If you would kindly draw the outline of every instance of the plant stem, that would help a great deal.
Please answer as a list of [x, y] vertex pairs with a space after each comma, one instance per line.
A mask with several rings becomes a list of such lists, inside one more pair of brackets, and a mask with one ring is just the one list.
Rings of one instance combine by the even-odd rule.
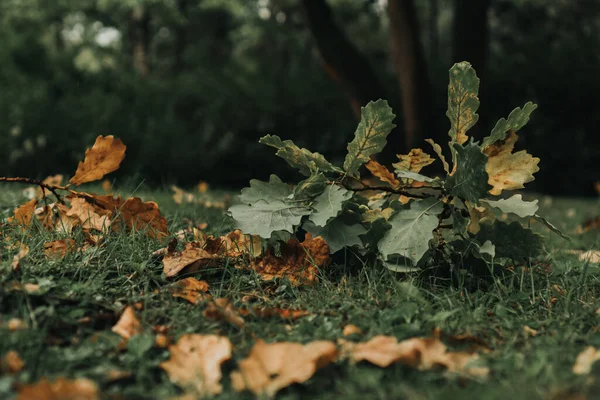
[[42, 190], [43, 194], [45, 189], [49, 191], [56, 197], [58, 202], [64, 203], [61, 196], [57, 192], [57, 190], [62, 190], [72, 192], [72, 190], [65, 186], [59, 186], [51, 185], [47, 184], [42, 181], [34, 179], [23, 177], [0, 177], [0, 182], [17, 183], [21, 183], [35, 185], [39, 186]]

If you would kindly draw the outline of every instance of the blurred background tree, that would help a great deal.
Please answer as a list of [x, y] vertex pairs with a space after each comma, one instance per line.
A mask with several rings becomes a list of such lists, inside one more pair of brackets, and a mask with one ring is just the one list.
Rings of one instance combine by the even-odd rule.
[[289, 178], [290, 171], [256, 140], [267, 133], [279, 134], [337, 161], [343, 159], [346, 143], [351, 139], [362, 104], [381, 97], [388, 99], [398, 114], [398, 128], [393, 132], [383, 161], [392, 161], [395, 154], [417, 146], [430, 150], [422, 139], [432, 137], [441, 143], [447, 141], [448, 122], [445, 118], [447, 71], [455, 61], [470, 60], [482, 79], [480, 122], [475, 134], [482, 138], [498, 119], [530, 99], [540, 105], [518, 144], [542, 159], [534, 188], [541, 191], [574, 195], [592, 193], [594, 181], [600, 179], [600, 140], [597, 131], [600, 119], [600, 2], [591, 0], [164, 0], [0, 0], [0, 175], [42, 177], [55, 172], [72, 172], [85, 147], [99, 134], [115, 134], [129, 146], [122, 173], [147, 182], [190, 184], [202, 180], [229, 186], [245, 184], [250, 177], [265, 178], [272, 171]]

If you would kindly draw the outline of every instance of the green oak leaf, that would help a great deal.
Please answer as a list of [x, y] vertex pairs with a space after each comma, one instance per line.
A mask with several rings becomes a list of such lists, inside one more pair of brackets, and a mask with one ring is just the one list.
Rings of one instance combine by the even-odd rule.
[[538, 209], [538, 199], [530, 202], [522, 200], [522, 194], [517, 194], [507, 199], [501, 199], [496, 201], [492, 200], [482, 199], [481, 201], [487, 203], [493, 207], [500, 209], [503, 213], [512, 213], [517, 215], [522, 218], [534, 216]]
[[531, 229], [525, 227], [515, 220], [509, 224], [497, 220], [490, 224], [481, 224], [479, 232], [474, 237], [480, 243], [485, 244], [486, 241], [490, 241], [495, 247], [495, 257], [506, 258], [516, 260], [525, 260], [538, 255], [543, 251], [543, 245], [542, 236], [533, 232]]
[[456, 143], [453, 145], [456, 155], [456, 170], [453, 175], [449, 176], [446, 181], [446, 188], [453, 196], [478, 204], [480, 199], [486, 196], [491, 187], [488, 183], [488, 174], [486, 171], [487, 157], [478, 145], [471, 141], [468, 145], [462, 146]]
[[527, 102], [522, 108], [517, 107], [510, 113], [508, 119], [502, 118], [498, 121], [492, 130], [491, 135], [483, 139], [482, 148], [484, 149], [497, 142], [506, 138], [507, 132], [511, 130], [516, 132], [525, 126], [529, 121], [531, 113], [537, 108], [537, 105], [531, 102]]
[[265, 135], [258, 142], [278, 149], [276, 155], [284, 159], [291, 166], [300, 170], [303, 175], [310, 176], [314, 171], [329, 172], [336, 172], [340, 173], [344, 172], [340, 168], [336, 167], [326, 160], [322, 154], [310, 151], [304, 148], [300, 148], [290, 140], [281, 140], [277, 135]]
[[311, 220], [307, 220], [303, 225], [304, 229], [315, 237], [320, 236], [326, 241], [332, 254], [346, 247], [351, 247], [355, 246], [362, 247], [363, 243], [360, 236], [364, 235], [367, 231], [365, 227], [359, 223], [348, 224], [345, 217], [341, 215], [328, 222], [326, 226], [322, 227], [315, 225]]
[[282, 182], [280, 178], [273, 174], [270, 177], [270, 181], [266, 182], [254, 179], [250, 181], [250, 187], [242, 189], [241, 194], [239, 197], [241, 203], [247, 204], [251, 204], [261, 200], [272, 200], [276, 199], [284, 201], [292, 194], [291, 188], [286, 184]]
[[309, 218], [313, 222], [318, 226], [325, 226], [328, 221], [338, 216], [342, 210], [345, 202], [351, 198], [353, 193], [350, 191], [337, 185], [328, 185], [325, 189], [322, 194], [318, 196], [312, 206], [315, 210]]
[[366, 106], [361, 108], [361, 120], [355, 132], [355, 137], [348, 145], [348, 153], [344, 162], [344, 169], [349, 176], [358, 177], [358, 171], [361, 166], [369, 160], [371, 156], [382, 151], [386, 143], [386, 138], [395, 126], [392, 122], [395, 116], [387, 101], [380, 99], [374, 102], [369, 102]]
[[261, 199], [251, 204], [240, 204], [229, 207], [229, 211], [234, 220], [235, 227], [242, 230], [246, 234], [254, 234], [266, 239], [270, 238], [273, 232], [281, 230], [293, 233], [295, 225], [299, 225], [302, 217], [311, 213], [312, 208], [280, 200], [271, 200], [269, 201]]
[[478, 98], [478, 94], [480, 81], [470, 63], [466, 62], [455, 63], [449, 72], [448, 101], [448, 109], [446, 113], [451, 125], [449, 132], [450, 139], [450, 147], [453, 154], [453, 161], [455, 156], [455, 149], [453, 146], [455, 143], [462, 144], [468, 140], [467, 132], [471, 127], [475, 125], [479, 118], [477, 113], [480, 103]]
[[548, 221], [548, 220], [541, 216], [537, 214], [533, 216], [534, 219], [543, 224], [550, 230], [564, 239], [570, 242], [571, 242], [571, 238], [570, 237], [566, 235], [554, 225]]
[[410, 203], [410, 208], [401, 210], [391, 217], [389, 221], [391, 228], [378, 243], [378, 248], [380, 253], [385, 261], [392, 255], [398, 255], [411, 260], [415, 266], [429, 248], [429, 242], [433, 237], [433, 231], [439, 224], [438, 216], [442, 211], [443, 207], [442, 202], [436, 199], [426, 199], [419, 201], [414, 201]]
[[298, 183], [298, 184], [294, 189], [294, 199], [298, 200], [311, 199], [320, 195], [326, 189], [328, 180], [326, 178], [323, 173], [318, 173], [314, 174]]

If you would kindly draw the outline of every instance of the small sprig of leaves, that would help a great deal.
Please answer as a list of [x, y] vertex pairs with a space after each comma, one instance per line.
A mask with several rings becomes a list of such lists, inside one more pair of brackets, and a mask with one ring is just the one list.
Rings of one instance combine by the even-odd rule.
[[[441, 146], [430, 139], [426, 139], [444, 166], [445, 176], [431, 177], [422, 174], [421, 170], [436, 160], [421, 149], [414, 149], [405, 155], [399, 154], [394, 173], [370, 158], [383, 150], [388, 135], [394, 127], [394, 114], [385, 99], [371, 102], [362, 108], [360, 121], [342, 167], [335, 166], [322, 155], [299, 147], [290, 140], [282, 140], [277, 136], [266, 135], [260, 142], [277, 149], [277, 154], [307, 177], [292, 188], [273, 175], [268, 183], [252, 179], [249, 188], [243, 189], [239, 203], [228, 209], [237, 227], [247, 234], [256, 234], [267, 240], [290, 237], [301, 229], [326, 240], [332, 253], [352, 247], [364, 255], [371, 255], [391, 270], [408, 272], [435, 262], [435, 254], [448, 254], [447, 259], [470, 257], [493, 263], [526, 263], [543, 251], [542, 237], [528, 227], [531, 218], [541, 222], [562, 236], [567, 238], [537, 213], [537, 201], [524, 201], [519, 193], [507, 198], [498, 198], [502, 192], [523, 188], [524, 184], [533, 180], [539, 160], [524, 151], [513, 153], [518, 131], [526, 125], [537, 106], [530, 102], [512, 111], [507, 119], [501, 118], [490, 133], [481, 143], [468, 136], [468, 131], [477, 121], [479, 80], [475, 71], [468, 62], [460, 62], [451, 67], [448, 91], [449, 147], [452, 165], [447, 163]], [[378, 182], [373, 185], [373, 179], [361, 179], [360, 170], [364, 164]], [[505, 222], [497, 217], [506, 213], [510, 220]]]

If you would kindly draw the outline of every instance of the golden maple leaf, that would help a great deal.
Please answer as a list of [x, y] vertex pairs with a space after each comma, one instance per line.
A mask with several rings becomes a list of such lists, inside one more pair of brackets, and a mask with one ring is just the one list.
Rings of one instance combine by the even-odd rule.
[[523, 188], [525, 183], [530, 182], [534, 180], [533, 174], [539, 170], [538, 164], [540, 159], [532, 156], [524, 150], [514, 153], [512, 153], [515, 144], [518, 139], [518, 135], [512, 130], [508, 132], [506, 138], [491, 145], [484, 149], [484, 153], [488, 156], [488, 161], [486, 166], [486, 170], [489, 176], [488, 182], [493, 188], [488, 192], [493, 195], [500, 195], [503, 190], [511, 190]]
[[317, 370], [329, 364], [335, 360], [338, 354], [336, 344], [330, 341], [317, 341], [306, 344], [283, 342], [268, 344], [260, 339], [253, 347], [248, 357], [239, 362], [239, 370], [231, 373], [232, 386], [237, 391], [249, 390], [258, 396], [272, 397], [280, 390], [294, 383], [303, 383], [312, 377]]
[[120, 139], [116, 139], [111, 135], [104, 137], [100, 135], [97, 138], [92, 148], [86, 149], [84, 161], [79, 162], [77, 170], [74, 176], [70, 179], [70, 183], [78, 186], [84, 183], [95, 181], [104, 177], [105, 175], [118, 169], [121, 162], [125, 156], [126, 147]]
[[175, 345], [169, 346], [170, 360], [161, 363], [160, 367], [167, 372], [170, 380], [185, 389], [195, 391], [199, 396], [204, 397], [220, 394], [223, 390], [220, 381], [222, 377], [221, 364], [231, 358], [232, 347], [228, 338], [214, 335], [185, 334], [181, 336]]

